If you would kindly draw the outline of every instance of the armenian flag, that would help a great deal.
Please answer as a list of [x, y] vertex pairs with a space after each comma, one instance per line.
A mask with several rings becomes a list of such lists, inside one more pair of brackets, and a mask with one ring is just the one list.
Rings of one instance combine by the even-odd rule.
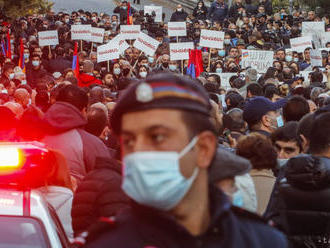
[[199, 77], [199, 76], [203, 71], [202, 55], [201, 50], [195, 49], [193, 50], [189, 50], [189, 59], [188, 66], [186, 74], [191, 76], [193, 78]]
[[10, 58], [10, 60], [12, 56], [11, 55], [11, 47], [10, 36], [10, 32], [8, 28], [7, 35], [7, 49], [6, 54], [7, 58]]
[[22, 70], [22, 71], [24, 74], [26, 70], [25, 69], [25, 65], [24, 50], [23, 41], [21, 37], [20, 42], [20, 53], [19, 66]]
[[78, 42], [75, 42], [74, 52], [73, 57], [72, 66], [72, 70], [74, 70], [75, 75], [78, 80], [79, 78], [79, 64], [78, 49]]
[[133, 23], [133, 19], [131, 6], [129, 2], [127, 4], [128, 8], [127, 9], [127, 25], [132, 25]]

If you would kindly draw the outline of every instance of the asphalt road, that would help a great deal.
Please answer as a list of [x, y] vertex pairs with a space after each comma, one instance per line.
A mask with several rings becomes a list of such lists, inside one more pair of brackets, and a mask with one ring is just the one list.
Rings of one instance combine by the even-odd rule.
[[[113, 9], [117, 6], [115, 0], [79, 0], [51, 0], [55, 3], [53, 9], [55, 12], [64, 11], [71, 12], [75, 10], [83, 9], [83, 10], [92, 12], [93, 11], [100, 13], [102, 12], [104, 13], [111, 14], [113, 13]], [[131, 1], [133, 7], [138, 10], [143, 9], [143, 5], [150, 5], [163, 6], [163, 11], [166, 15], [165, 21], [168, 21], [176, 5], [166, 0], [140, 0], [142, 4], [138, 5], [132, 3], [134, 1]]]

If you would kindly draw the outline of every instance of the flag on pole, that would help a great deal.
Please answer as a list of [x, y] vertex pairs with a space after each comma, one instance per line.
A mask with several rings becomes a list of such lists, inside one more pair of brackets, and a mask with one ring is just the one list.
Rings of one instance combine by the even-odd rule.
[[74, 52], [73, 56], [72, 69], [74, 72], [77, 79], [79, 80], [79, 64], [78, 49], [78, 42], [75, 42]]
[[1, 40], [1, 51], [4, 57], [5, 56], [6, 57], [7, 56], [6, 47], [4, 40]]
[[191, 76], [193, 78], [197, 78], [203, 71], [202, 55], [201, 50], [196, 49], [192, 50], [190, 48], [189, 53], [189, 59], [188, 66], [186, 74]]
[[10, 36], [10, 32], [8, 28], [7, 35], [7, 55], [6, 53], [7, 58], [10, 58], [11, 60], [11, 47]]
[[21, 37], [20, 42], [20, 53], [19, 66], [22, 70], [23, 73], [25, 73], [25, 65], [24, 50], [23, 41]]
[[127, 12], [127, 25], [132, 25], [133, 23], [133, 19], [131, 6], [129, 2], [126, 4], [128, 5]]

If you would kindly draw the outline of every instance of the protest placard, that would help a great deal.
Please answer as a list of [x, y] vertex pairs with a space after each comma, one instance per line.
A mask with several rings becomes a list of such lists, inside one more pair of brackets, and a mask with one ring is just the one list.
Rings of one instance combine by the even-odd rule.
[[310, 53], [311, 65], [314, 66], [322, 66], [322, 55], [320, 50], [311, 50]]
[[105, 30], [102, 28], [98, 28], [92, 27], [91, 30], [91, 41], [97, 43], [103, 43], [104, 38], [104, 34]]
[[247, 50], [242, 50], [242, 68], [244, 68], [251, 67], [255, 69], [260, 73], [265, 73], [269, 67], [273, 66], [273, 59], [274, 53], [273, 51]]
[[74, 40], [81, 40], [90, 41], [91, 39], [91, 25], [72, 25], [71, 28], [71, 39]]
[[326, 47], [326, 43], [330, 42], [330, 32], [324, 32], [324, 33], [320, 35], [321, 43], [322, 47]]
[[210, 74], [215, 74], [220, 76], [221, 80], [221, 87], [225, 89], [226, 89], [226, 90], [231, 88], [229, 81], [229, 80], [232, 76], [236, 76], [239, 74], [235, 73], [212, 73]]
[[147, 14], [152, 15], [152, 12], [155, 12], [155, 22], [162, 22], [162, 6], [144, 6], [144, 14]]
[[199, 45], [202, 47], [216, 48], [221, 49], [223, 48], [224, 36], [224, 32], [210, 30], [202, 29], [201, 32]]
[[181, 43], [170, 43], [170, 59], [174, 61], [175, 60], [184, 60], [189, 59], [189, 49], [194, 49], [194, 45], [193, 42], [183, 42]]
[[109, 43], [97, 47], [97, 61], [98, 63], [115, 59], [118, 59], [120, 54], [119, 51], [118, 45], [115, 42], [111, 41]]
[[187, 35], [186, 26], [186, 22], [168, 22], [168, 35], [171, 36], [177, 36], [175, 37], [181, 36], [185, 36]]
[[121, 38], [125, 40], [132, 40], [138, 38], [140, 34], [141, 26], [139, 25], [122, 25], [121, 24], [120, 29]]
[[310, 36], [304, 36], [306, 37], [302, 37], [290, 39], [291, 48], [292, 50], [301, 53], [299, 52], [304, 52], [305, 49], [309, 47], [312, 48], [312, 37]]
[[159, 45], [159, 42], [146, 34], [141, 32], [140, 34], [135, 41], [133, 45], [136, 48], [140, 50], [146, 54], [146, 55], [153, 56], [157, 49]]
[[130, 47], [126, 41], [125, 39], [122, 39], [121, 34], [119, 34], [111, 40], [113, 43], [114, 44], [118, 44], [120, 54], [124, 53], [126, 49], [128, 49]]
[[319, 22], [302, 22], [302, 36], [308, 36], [312, 34], [314, 34], [318, 35], [325, 32], [325, 22], [323, 21]]
[[58, 37], [58, 31], [56, 30], [52, 30], [54, 31], [43, 31], [38, 33], [39, 45], [39, 46], [43, 47], [44, 46], [48, 46], [57, 45], [59, 44]]

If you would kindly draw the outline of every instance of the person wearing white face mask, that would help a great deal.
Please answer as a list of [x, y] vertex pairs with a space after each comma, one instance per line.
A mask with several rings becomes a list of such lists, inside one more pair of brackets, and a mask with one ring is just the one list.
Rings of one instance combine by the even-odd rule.
[[139, 68], [138, 73], [139, 71], [138, 75], [138, 79], [139, 78], [143, 79], [147, 77], [148, 71], [148, 67], [144, 65], [141, 65]]
[[217, 145], [217, 138], [214, 132], [214, 127], [210, 119], [210, 113], [211, 107], [207, 92], [195, 81], [176, 74], [163, 73], [153, 75], [146, 80], [133, 84], [121, 95], [112, 114], [111, 125], [113, 132], [121, 139], [121, 149], [124, 163], [122, 189], [133, 200], [132, 208], [124, 210], [115, 217], [107, 220], [117, 224], [115, 233], [110, 226], [102, 234], [92, 231], [87, 233], [89, 242], [84, 246], [88, 248], [97, 247], [121, 247], [140, 248], [142, 243], [152, 247], [165, 246], [170, 247], [244, 247], [287, 247], [285, 237], [274, 229], [266, 225], [256, 217], [251, 218], [251, 213], [247, 214], [233, 207], [226, 195], [209, 182], [209, 169], [216, 153]]
[[1, 80], [2, 84], [4, 81], [8, 81], [14, 79], [15, 75], [14, 72], [15, 64], [12, 63], [12, 62], [9, 62], [5, 63], [2, 69], [2, 73]]
[[186, 19], [188, 16], [187, 12], [184, 11], [181, 4], [178, 4], [175, 13], [174, 11], [171, 17], [170, 20], [172, 22], [186, 21]]

